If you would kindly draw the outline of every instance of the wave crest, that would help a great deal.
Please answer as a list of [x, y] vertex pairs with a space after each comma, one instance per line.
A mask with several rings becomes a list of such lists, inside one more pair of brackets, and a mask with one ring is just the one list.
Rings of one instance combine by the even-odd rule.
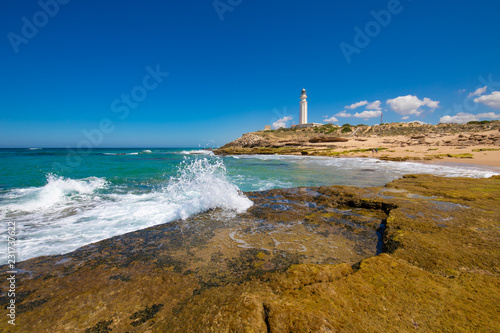
[[58, 176], [51, 174], [47, 174], [47, 184], [41, 187], [34, 187], [15, 190], [6, 195], [6, 199], [15, 199], [13, 203], [6, 205], [7, 210], [30, 212], [41, 210], [48, 210], [58, 205], [70, 203], [77, 199], [83, 200], [89, 195], [93, 193], [97, 190], [105, 187], [107, 183], [103, 178], [91, 177], [78, 180]]
[[[93, 177], [75, 180], [52, 175], [47, 175], [47, 184], [43, 186], [13, 190], [0, 196], [0, 221], [14, 221], [18, 229], [18, 237], [19, 259], [24, 260], [38, 256], [67, 253], [84, 245], [122, 234], [173, 221], [180, 218], [185, 219], [195, 214], [216, 208], [221, 208], [231, 212], [243, 212], [254, 204], [238, 188], [226, 178], [226, 169], [221, 158], [186, 158], [179, 167], [176, 175], [168, 180], [163, 187], [144, 191], [128, 191], [124, 193], [120, 185], [115, 186], [104, 179]], [[0, 265], [7, 261], [6, 252], [0, 255]], [[0, 235], [6, 235], [4, 230]]]
[[240, 213], [248, 209], [253, 204], [239, 189], [236, 185], [227, 180], [226, 175], [226, 169], [222, 159], [214, 159], [201, 158], [193, 160], [185, 159], [181, 164], [178, 170], [178, 175], [170, 180], [165, 189], [168, 197], [173, 199], [175, 203], [182, 203], [182, 207], [178, 213], [182, 219], [199, 212], [214, 208], [220, 208], [234, 210]]
[[177, 152], [174, 153], [185, 155], [207, 155], [212, 156], [216, 155], [212, 152], [214, 151], [204, 149], [201, 149], [197, 150], [185, 150]]

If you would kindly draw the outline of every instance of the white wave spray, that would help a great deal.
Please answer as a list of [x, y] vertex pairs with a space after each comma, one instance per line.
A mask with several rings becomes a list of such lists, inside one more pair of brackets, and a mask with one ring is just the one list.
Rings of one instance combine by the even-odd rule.
[[[185, 219], [192, 215], [216, 208], [220, 208], [238, 213], [243, 212], [252, 206], [252, 202], [233, 184], [226, 177], [226, 169], [221, 159], [198, 158], [186, 160], [180, 165], [176, 176], [169, 179], [162, 188], [142, 193], [119, 193], [103, 178], [68, 179], [51, 175], [47, 176], [47, 184], [42, 187], [12, 190], [0, 197], [0, 220], [5, 226], [9, 220], [17, 224], [19, 259], [24, 260], [42, 255], [59, 254], [70, 252], [84, 245], [114, 236], [179, 219]], [[0, 263], [6, 263], [6, 255], [1, 255]], [[4, 230], [1, 238], [6, 239]]]
[[53, 209], [62, 208], [67, 204], [70, 204], [76, 200], [84, 201], [91, 198], [87, 197], [97, 190], [105, 187], [107, 183], [103, 178], [91, 177], [79, 180], [67, 179], [50, 174], [47, 177], [47, 185], [38, 188], [34, 187], [14, 190], [4, 196], [10, 203], [0, 209], [5, 209], [10, 211], [31, 212], [43, 210], [48, 211]]

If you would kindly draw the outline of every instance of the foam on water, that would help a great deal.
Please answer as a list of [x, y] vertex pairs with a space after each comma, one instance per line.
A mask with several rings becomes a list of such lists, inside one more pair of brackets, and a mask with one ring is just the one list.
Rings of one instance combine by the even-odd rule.
[[[156, 151], [153, 154], [185, 154], [185, 159], [175, 172], [175, 164], [180, 159], [152, 159], [130, 158], [121, 174], [117, 174], [115, 169], [107, 169], [114, 158], [102, 154], [140, 154], [139, 149], [112, 153], [108, 152], [89, 155], [97, 168], [82, 174], [91, 175], [98, 174], [106, 177], [90, 177], [77, 179], [76, 172], [69, 179], [48, 173], [44, 186], [32, 187], [0, 187], [0, 221], [4, 226], [0, 231], [0, 247], [6, 248], [7, 222], [16, 222], [19, 254], [18, 259], [25, 260], [36, 256], [67, 253], [81, 246], [117, 235], [180, 219], [214, 208], [221, 208], [230, 214], [247, 210], [253, 204], [239, 189], [247, 191], [303, 186], [337, 185], [380, 186], [404, 174], [425, 173], [453, 177], [461, 176], [480, 178], [499, 174], [496, 169], [489, 170], [472, 167], [450, 166], [405, 162], [391, 162], [368, 158], [342, 158], [265, 155], [246, 155], [222, 158], [214, 156], [210, 150]], [[144, 178], [134, 178], [134, 172], [141, 169], [145, 162], [150, 169]], [[0, 263], [6, 263], [6, 250], [0, 253]], [[46, 157], [36, 157], [34, 165], [38, 168], [38, 161]], [[174, 176], [161, 178], [162, 172]]]
[[55, 206], [64, 206], [71, 203], [76, 200], [83, 201], [89, 199], [88, 195], [99, 189], [104, 188], [107, 183], [103, 178], [91, 177], [79, 180], [67, 179], [50, 174], [47, 177], [47, 184], [41, 187], [34, 187], [22, 189], [16, 189], [3, 195], [3, 198], [8, 199], [6, 205], [1, 207], [1, 210], [23, 212], [48, 211], [54, 209]]
[[185, 155], [205, 155], [214, 156], [214, 155], [213, 151], [202, 149], [198, 150], [185, 150], [177, 152], [174, 153]]
[[[8, 220], [16, 223], [18, 238], [18, 259], [25, 260], [36, 256], [66, 253], [76, 249], [81, 246], [117, 235], [172, 221], [179, 218], [184, 219], [195, 214], [215, 208], [221, 208], [229, 211], [242, 212], [251, 207], [252, 203], [236, 186], [227, 180], [225, 167], [221, 159], [198, 158], [194, 160], [185, 160], [179, 167], [177, 175], [166, 181], [164, 186], [144, 193], [117, 193], [105, 179], [95, 177], [77, 180], [48, 175], [47, 184], [41, 187], [14, 190], [3, 195], [0, 202], [0, 220], [6, 225]], [[6, 263], [6, 256], [3, 251], [0, 263]], [[6, 239], [4, 230], [1, 236]]]
[[[235, 175], [231, 177], [231, 181], [238, 185], [241, 188], [246, 188], [246, 191], [262, 191], [279, 188], [289, 188], [294, 187], [294, 182], [290, 181], [276, 177], [260, 178], [256, 176], [242, 175]], [[251, 184], [251, 186], [248, 185]]]
[[385, 161], [372, 158], [337, 158], [313, 156], [268, 155], [239, 155], [238, 159], [280, 160], [297, 164], [301, 164], [307, 166], [323, 166], [335, 168], [339, 170], [371, 170], [384, 173], [393, 172], [399, 175], [408, 174], [431, 174], [439, 176], [455, 177], [487, 178], [495, 175], [499, 175], [500, 173], [492, 170], [470, 166], [451, 166], [410, 162], [403, 162]]
[[131, 155], [138, 155], [141, 153], [137, 152], [134, 152], [130, 153], [101, 153], [104, 155], [116, 156]]
[[251, 206], [252, 202], [239, 190], [237, 186], [228, 181], [226, 177], [226, 169], [223, 163], [222, 159], [213, 159], [201, 158], [193, 161], [185, 160], [179, 168], [178, 176], [172, 179], [164, 191], [169, 198], [174, 198], [176, 203], [182, 203], [182, 209], [179, 213], [181, 218], [185, 218], [195, 213], [212, 208], [216, 207], [220, 208], [236, 210], [238, 212], [243, 212]]

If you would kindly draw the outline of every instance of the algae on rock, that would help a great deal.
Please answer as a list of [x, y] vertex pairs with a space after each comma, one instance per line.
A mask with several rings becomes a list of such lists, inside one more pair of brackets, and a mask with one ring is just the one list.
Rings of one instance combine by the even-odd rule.
[[[248, 193], [255, 205], [245, 213], [234, 216], [216, 209], [187, 219], [126, 234], [83, 247], [69, 254], [35, 258], [19, 264], [18, 305], [17, 329], [21, 332], [72, 332], [76, 331], [141, 332], [222, 332], [373, 331], [398, 332], [418, 329], [426, 332], [445, 331], [500, 331], [498, 316], [500, 309], [500, 220], [500, 176], [485, 179], [443, 178], [426, 175], [411, 175], [377, 188], [358, 188], [343, 186], [329, 186]], [[6, 313], [5, 294], [0, 299], [5, 304], [0, 312]], [[10, 329], [3, 320], [0, 329]]]

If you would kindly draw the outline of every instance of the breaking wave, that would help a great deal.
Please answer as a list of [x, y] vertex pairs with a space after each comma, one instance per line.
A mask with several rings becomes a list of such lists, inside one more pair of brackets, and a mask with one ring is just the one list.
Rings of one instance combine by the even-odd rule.
[[[67, 253], [87, 244], [129, 232], [179, 219], [185, 219], [195, 214], [215, 208], [219, 208], [240, 213], [252, 206], [252, 202], [232, 183], [226, 177], [226, 169], [221, 159], [196, 158], [184, 160], [180, 165], [176, 175], [165, 181], [164, 186], [146, 191], [121, 193], [121, 189], [102, 178], [93, 177], [82, 179], [70, 179], [48, 174], [45, 186], [12, 190], [0, 196], [0, 219], [5, 225], [7, 221], [15, 222], [17, 228], [19, 259], [24, 260], [37, 256], [44, 255]], [[6, 262], [6, 254], [0, 257], [1, 264]]]
[[177, 152], [176, 152], [177, 154], [188, 155], [207, 155], [212, 156], [214, 155], [213, 151], [209, 150], [201, 149], [199, 150], [185, 150]]

